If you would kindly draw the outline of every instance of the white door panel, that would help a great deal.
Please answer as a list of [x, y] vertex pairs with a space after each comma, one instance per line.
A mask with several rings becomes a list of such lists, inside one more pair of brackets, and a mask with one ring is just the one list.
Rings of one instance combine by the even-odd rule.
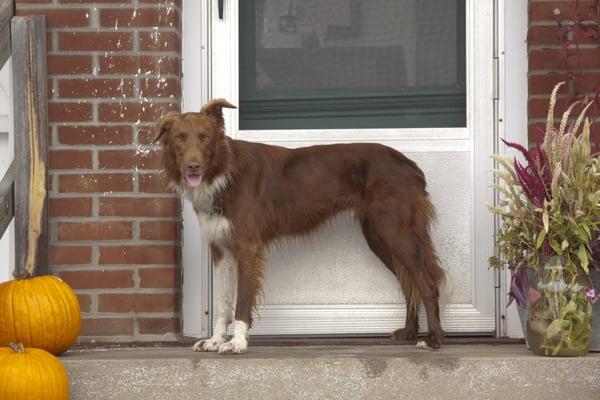
[[[489, 158], [494, 149], [492, 48], [493, 40], [493, 0], [467, 0], [467, 128], [335, 130], [238, 131], [238, 111], [226, 110], [227, 135], [237, 138], [293, 147], [332, 142], [365, 141], [382, 143], [402, 151], [422, 168], [428, 180], [428, 189], [438, 213], [437, 223], [433, 228], [433, 237], [443, 267], [448, 270], [454, 282], [454, 292], [448, 307], [442, 316], [443, 327], [448, 333], [493, 332], [495, 328], [494, 277], [487, 264], [487, 258], [493, 253], [493, 219], [484, 206], [486, 201], [493, 202], [493, 193], [490, 188], [492, 163]], [[284, 242], [269, 251], [264, 293], [252, 334], [387, 334], [403, 325], [405, 310], [396, 279], [369, 250], [357, 224], [345, 213], [316, 234], [297, 240]], [[216, 3], [207, 5], [210, 39], [207, 43], [210, 62], [208, 98], [224, 97], [236, 105], [239, 98], [237, 0], [227, 0], [224, 20], [218, 19]], [[191, 262], [184, 259], [184, 281], [198, 272], [190, 271]], [[425, 314], [421, 313], [420, 327], [426, 327]], [[199, 270], [209, 270], [209, 265], [205, 262]], [[185, 245], [193, 238], [187, 237]]]

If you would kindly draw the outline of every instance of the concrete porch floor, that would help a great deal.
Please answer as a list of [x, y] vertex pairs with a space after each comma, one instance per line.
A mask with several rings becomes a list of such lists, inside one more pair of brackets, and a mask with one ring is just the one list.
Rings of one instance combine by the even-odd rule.
[[213, 353], [196, 353], [187, 348], [137, 348], [82, 350], [71, 351], [60, 358], [70, 372], [71, 400], [95, 399], [151, 400], [192, 399], [248, 399], [259, 400], [282, 399], [501, 399], [600, 399], [600, 353], [593, 353], [581, 358], [555, 358], [537, 357], [528, 352], [523, 344], [482, 345], [449, 345], [436, 352], [419, 350], [407, 345], [385, 346], [318, 346], [278, 347], [258, 346], [250, 347], [247, 354], [223, 357]]

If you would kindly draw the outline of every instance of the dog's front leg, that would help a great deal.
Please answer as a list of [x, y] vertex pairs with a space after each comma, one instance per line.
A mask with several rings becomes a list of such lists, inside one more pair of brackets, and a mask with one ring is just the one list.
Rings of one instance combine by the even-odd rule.
[[243, 250], [238, 252], [236, 256], [238, 281], [237, 290], [237, 299], [235, 313], [234, 334], [232, 339], [219, 347], [219, 354], [243, 353], [247, 350], [248, 342], [248, 330], [252, 323], [252, 313], [255, 308], [257, 296], [261, 289], [264, 267], [264, 260], [262, 250], [258, 247], [247, 247]]
[[230, 251], [226, 248], [213, 246], [211, 248], [211, 253], [213, 261], [214, 285], [215, 292], [214, 300], [216, 312], [216, 320], [215, 329], [211, 338], [196, 342], [192, 348], [196, 351], [217, 351], [226, 340], [227, 336], [227, 325], [233, 321], [235, 299], [237, 287], [237, 275], [235, 259]]

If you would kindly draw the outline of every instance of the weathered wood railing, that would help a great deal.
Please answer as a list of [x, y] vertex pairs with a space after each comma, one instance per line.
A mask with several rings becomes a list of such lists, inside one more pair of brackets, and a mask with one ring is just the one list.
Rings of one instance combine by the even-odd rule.
[[44, 16], [14, 17], [14, 7], [13, 0], [0, 0], [0, 65], [4, 64], [12, 53], [12, 64], [15, 158], [0, 182], [0, 237], [4, 234], [11, 220], [15, 218], [15, 261], [14, 276], [20, 276], [25, 272], [27, 264], [35, 263], [37, 273], [47, 272], [47, 258], [48, 240], [46, 194], [47, 131], [46, 25]]

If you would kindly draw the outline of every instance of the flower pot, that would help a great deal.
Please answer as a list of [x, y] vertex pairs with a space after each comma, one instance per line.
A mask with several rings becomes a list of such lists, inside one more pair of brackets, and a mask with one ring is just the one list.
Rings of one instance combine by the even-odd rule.
[[549, 258], [542, 267], [534, 271], [533, 278], [529, 283], [527, 305], [527, 316], [526, 337], [529, 348], [534, 354], [548, 356], [580, 356], [586, 354], [591, 347], [592, 333], [591, 319], [592, 315], [592, 303], [587, 294], [591, 287], [588, 277], [583, 272], [574, 276], [564, 267], [563, 260], [559, 257], [555, 256]]

